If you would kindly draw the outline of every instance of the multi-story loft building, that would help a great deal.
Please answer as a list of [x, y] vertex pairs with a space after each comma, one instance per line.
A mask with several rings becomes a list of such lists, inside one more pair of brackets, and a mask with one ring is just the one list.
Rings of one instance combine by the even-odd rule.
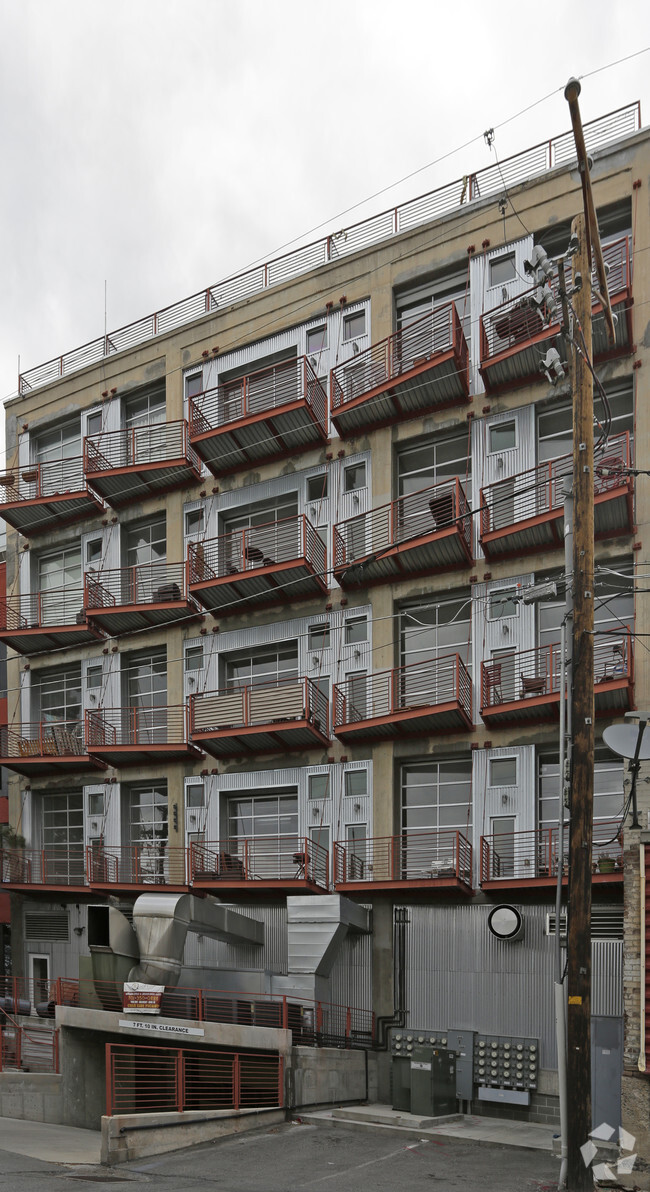
[[[551, 383], [539, 364], [551, 346], [568, 358], [559, 322], [534, 306], [525, 263], [537, 243], [554, 259], [564, 254], [583, 199], [570, 138], [564, 137], [266, 265], [21, 376], [18, 396], [7, 404], [7, 466], [0, 480], [0, 511], [9, 525], [6, 612], [0, 637], [9, 648], [8, 719], [0, 760], [10, 771], [10, 820], [28, 846], [4, 857], [4, 882], [23, 897], [13, 925], [14, 970], [32, 983], [75, 972], [87, 953], [86, 907], [117, 895], [123, 906], [145, 890], [211, 893], [280, 922], [287, 895], [338, 892], [373, 909], [373, 934], [337, 972], [330, 993], [391, 1017], [397, 1002], [393, 947], [395, 910], [403, 907], [405, 1026], [539, 1040], [539, 1066], [529, 1113], [551, 1117], [557, 1088], [553, 1016], [553, 942], [548, 933], [558, 867], [558, 723], [561, 692], [560, 626], [564, 610], [562, 480], [571, 469], [571, 390], [566, 376]], [[623, 764], [602, 745], [602, 728], [650, 699], [644, 636], [650, 629], [636, 577], [646, 575], [648, 496], [630, 471], [650, 431], [646, 401], [650, 143], [635, 106], [586, 126], [593, 182], [617, 331], [615, 348], [608, 347], [600, 308], [594, 304], [594, 365], [611, 411], [611, 427], [594, 475], [596, 579], [593, 1013], [610, 1030], [595, 1059], [616, 1058], [605, 1083], [616, 1086], [625, 1060], [624, 1117], [636, 1134], [648, 1104], [647, 1075], [639, 1071], [647, 994], [640, 967], [640, 834], [618, 834], [623, 805]], [[524, 940], [500, 943], [487, 930], [488, 911], [501, 902], [522, 908]], [[547, 576], [557, 580], [557, 600], [524, 604], [521, 589]], [[477, 1058], [475, 1086], [513, 1090], [518, 1080], [492, 1076]], [[185, 959], [194, 972], [211, 967], [208, 940]], [[280, 949], [261, 966], [287, 977]], [[645, 825], [650, 802], [644, 782], [638, 786]], [[622, 970], [624, 907], [627, 965]]]

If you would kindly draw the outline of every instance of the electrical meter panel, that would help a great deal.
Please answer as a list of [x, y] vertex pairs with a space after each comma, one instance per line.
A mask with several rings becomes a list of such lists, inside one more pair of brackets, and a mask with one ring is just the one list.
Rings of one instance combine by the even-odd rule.
[[415, 1049], [422, 1046], [443, 1048], [447, 1046], [447, 1032], [436, 1032], [421, 1030], [410, 1029], [391, 1032], [391, 1052], [392, 1056], [411, 1055]]
[[519, 1090], [536, 1090], [538, 1081], [539, 1055], [539, 1040], [530, 1038], [489, 1035], [478, 1032], [474, 1041], [474, 1079], [478, 1086]]

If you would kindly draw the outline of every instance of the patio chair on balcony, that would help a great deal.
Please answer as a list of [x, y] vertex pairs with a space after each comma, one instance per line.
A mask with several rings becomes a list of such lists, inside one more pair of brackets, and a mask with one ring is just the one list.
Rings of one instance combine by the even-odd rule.
[[521, 687], [520, 694], [521, 698], [525, 698], [529, 696], [538, 696], [546, 693], [546, 685], [547, 681], [546, 676], [529, 676], [522, 673], [520, 677], [521, 679]]
[[453, 493], [449, 492], [429, 500], [429, 508], [434, 524], [434, 529], [442, 529], [451, 525], [453, 519], [454, 507]]
[[626, 673], [626, 666], [625, 647], [624, 643], [620, 642], [612, 645], [610, 653], [600, 660], [600, 672], [596, 676], [596, 682], [601, 683], [622, 678]]
[[502, 663], [494, 663], [484, 668], [484, 676], [486, 692], [486, 705], [491, 706], [503, 703], [502, 682]]

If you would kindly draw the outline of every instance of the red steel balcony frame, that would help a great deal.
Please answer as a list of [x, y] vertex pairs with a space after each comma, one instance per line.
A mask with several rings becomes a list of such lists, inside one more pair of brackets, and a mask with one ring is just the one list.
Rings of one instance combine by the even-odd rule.
[[190, 845], [190, 875], [193, 888], [259, 894], [260, 890], [282, 893], [298, 889], [318, 893], [328, 892], [329, 886], [329, 851], [308, 837], [289, 835], [276, 837], [260, 837]]
[[89, 622], [97, 625], [108, 634], [122, 633], [170, 622], [191, 619], [201, 616], [201, 610], [188, 592], [186, 563], [158, 562], [122, 568], [86, 572], [84, 583], [84, 602]]
[[1, 868], [0, 875], [3, 884], [17, 890], [27, 890], [31, 893], [44, 892], [61, 889], [68, 891], [83, 891], [87, 889], [86, 859], [84, 845], [81, 843], [77, 846], [42, 849], [18, 848], [5, 848], [0, 851]]
[[208, 609], [218, 611], [220, 615], [242, 612], [244, 603], [261, 607], [327, 594], [327, 553], [325, 545], [307, 517], [301, 515], [224, 534], [216, 538], [188, 545], [189, 591]]
[[0, 763], [13, 771], [30, 776], [88, 770], [94, 768], [105, 769], [103, 762], [88, 753], [83, 721], [55, 722], [23, 722], [17, 729], [12, 726], [0, 729]]
[[441, 409], [464, 404], [469, 400], [469, 351], [455, 303], [448, 302], [332, 369], [330, 376], [331, 418], [340, 436], [349, 436]]
[[188, 739], [188, 710], [186, 705], [170, 706], [147, 706], [104, 708], [86, 711], [86, 738], [90, 756], [112, 766], [126, 766], [166, 760], [189, 760], [203, 758], [202, 751]]
[[182, 420], [119, 429], [84, 439], [84, 470], [87, 480], [112, 506], [117, 507], [197, 481], [201, 476], [201, 465], [199, 457], [189, 441], [188, 423]]
[[361, 893], [376, 889], [386, 890], [419, 889], [431, 894], [438, 892], [444, 896], [451, 894], [472, 895], [472, 845], [460, 831], [451, 830], [415, 831], [392, 837], [369, 838], [364, 841], [339, 841], [334, 843], [334, 884], [336, 889], [345, 892]]
[[166, 838], [155, 842], [114, 847], [100, 841], [98, 845], [86, 847], [86, 879], [89, 886], [94, 889], [109, 892], [119, 889], [124, 891], [137, 890], [144, 887], [148, 890], [153, 888], [176, 892], [189, 892], [189, 875], [188, 850], [183, 847], [170, 846]]
[[[481, 716], [486, 724], [523, 724], [533, 722], [551, 722], [558, 719], [562, 684], [560, 644], [554, 643], [481, 662]], [[595, 636], [594, 645], [595, 715], [610, 714], [633, 707], [634, 673], [634, 659], [632, 634], [622, 626], [619, 632], [614, 630]]]
[[86, 619], [83, 587], [76, 589], [61, 588], [41, 592], [14, 594], [0, 601], [0, 641], [22, 655], [45, 652], [53, 648], [72, 647], [104, 639], [102, 633]]
[[457, 653], [347, 679], [333, 687], [333, 732], [340, 740], [375, 739], [472, 730], [472, 684], [467, 668]]
[[215, 756], [239, 756], [262, 752], [266, 753], [298, 749], [325, 748], [329, 746], [329, 711], [327, 698], [311, 678], [297, 677], [270, 683], [262, 683], [191, 695], [189, 700], [191, 740]]
[[195, 449], [215, 476], [235, 472], [250, 465], [297, 454], [311, 447], [323, 445], [327, 439], [327, 397], [326, 392], [306, 356], [301, 356], [261, 369], [191, 397], [189, 405], [190, 439]]
[[[480, 542], [486, 557], [492, 559], [515, 557], [563, 546], [563, 479], [573, 473], [572, 455], [565, 455], [484, 487], [480, 495], [481, 525]], [[594, 500], [595, 538], [599, 539], [634, 532], [634, 478], [626, 472], [631, 466], [630, 434], [626, 431], [609, 439], [605, 448], [596, 454], [594, 466]]]
[[4, 498], [0, 502], [0, 514], [8, 524], [28, 537], [36, 536], [83, 519], [95, 517], [105, 512], [105, 505], [88, 487], [85, 477], [82, 457], [15, 466], [6, 470], [0, 478], [0, 490], [4, 490]]
[[456, 478], [406, 495], [380, 507], [354, 516], [334, 525], [334, 576], [344, 588], [365, 587], [373, 583], [390, 582], [406, 576], [410, 578], [469, 566], [472, 561], [472, 533], [471, 512], [460, 480]]
[[[560, 322], [544, 324], [541, 314], [529, 303], [535, 287], [517, 295], [482, 315], [480, 321], [480, 372], [487, 391], [503, 390], [542, 380], [539, 362], [546, 349], [555, 343], [560, 334]], [[604, 260], [609, 267], [608, 290], [612, 307], [618, 317], [615, 346], [610, 348], [605, 336], [602, 306], [595, 298], [592, 304], [592, 316], [594, 327], [594, 360], [599, 361], [627, 354], [632, 350], [632, 294], [628, 237], [605, 245], [603, 252]], [[559, 304], [559, 279], [553, 275], [550, 285]], [[561, 357], [563, 349], [560, 342], [559, 348]]]
[[[480, 845], [480, 885], [485, 890], [531, 889], [536, 887], [547, 888], [556, 887], [559, 861], [558, 825], [525, 831], [481, 836]], [[592, 881], [599, 884], [620, 884], [623, 880], [623, 848], [622, 839], [611, 841], [620, 825], [620, 820], [593, 822]], [[563, 884], [568, 882], [568, 849], [569, 825], [567, 821], [564, 836], [564, 861]], [[611, 871], [600, 872], [599, 860], [604, 864], [607, 857], [612, 861]]]

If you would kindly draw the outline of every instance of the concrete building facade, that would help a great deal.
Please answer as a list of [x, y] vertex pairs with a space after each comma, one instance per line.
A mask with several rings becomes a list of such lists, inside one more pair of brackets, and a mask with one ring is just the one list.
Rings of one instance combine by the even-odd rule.
[[[474, 1100], [484, 1111], [557, 1119], [552, 931], [558, 851], [560, 628], [564, 607], [561, 482], [571, 469], [571, 389], [566, 375], [539, 368], [551, 347], [566, 362], [567, 347], [554, 306], [536, 304], [527, 264], [537, 244], [555, 261], [566, 253], [582, 190], [569, 139], [563, 137], [491, 171], [484, 171], [217, 287], [21, 377], [18, 396], [7, 404], [7, 465], [0, 482], [0, 511], [8, 523], [7, 592], [0, 638], [8, 647], [8, 718], [0, 761], [10, 771], [10, 822], [28, 843], [3, 855], [3, 882], [14, 893], [13, 972], [35, 995], [52, 979], [88, 973], [89, 908], [117, 899], [123, 908], [144, 892], [213, 895], [267, 922], [264, 959], [199, 936], [187, 937], [181, 984], [280, 990], [368, 1009], [397, 1030], [475, 1031]], [[620, 830], [625, 793], [623, 764], [602, 745], [602, 728], [649, 701], [643, 580], [650, 564], [644, 479], [637, 480], [650, 430], [646, 405], [650, 142], [634, 105], [587, 127], [593, 182], [617, 328], [616, 347], [608, 349], [599, 308], [594, 306], [595, 413], [603, 433], [595, 475], [596, 571], [593, 1011], [610, 1041], [625, 1126], [640, 1136], [649, 1110], [645, 1049], [644, 892], [648, 869], [648, 786], [638, 783], [643, 831]], [[324, 897], [333, 891], [372, 909], [372, 936], [349, 934], [328, 971], [301, 986], [287, 928], [287, 899]], [[478, 1045], [488, 1038], [534, 1041], [538, 1050], [534, 1080], [491, 1069]], [[487, 923], [493, 906], [517, 906], [526, 930], [514, 943], [494, 940]], [[542, 605], [523, 601], [524, 588], [546, 577], [556, 581], [557, 596]], [[390, 1096], [388, 1063], [379, 1074], [382, 1095]]]

